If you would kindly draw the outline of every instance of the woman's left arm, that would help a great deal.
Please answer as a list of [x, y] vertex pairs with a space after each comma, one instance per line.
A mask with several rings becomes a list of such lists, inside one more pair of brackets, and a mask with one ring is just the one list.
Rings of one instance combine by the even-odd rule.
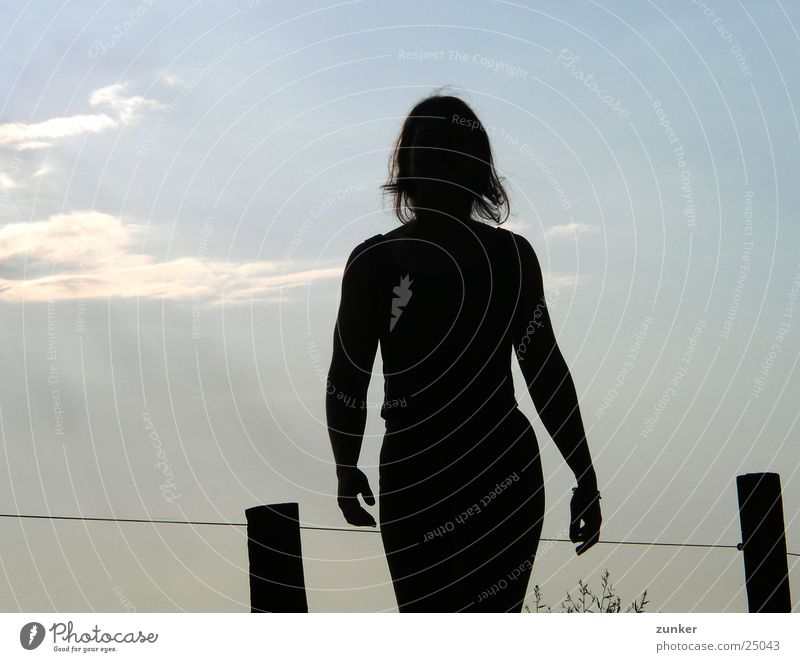
[[367, 393], [379, 338], [379, 330], [375, 318], [376, 311], [373, 293], [374, 275], [370, 267], [371, 258], [369, 242], [363, 242], [350, 253], [342, 280], [341, 297], [334, 334], [332, 359], [326, 386], [326, 411], [327, 425], [335, 461], [338, 481], [338, 503], [348, 523], [359, 526], [376, 526], [373, 516], [361, 506], [357, 495], [362, 495], [367, 505], [375, 505], [375, 500], [365, 475], [357, 467], [367, 416]]

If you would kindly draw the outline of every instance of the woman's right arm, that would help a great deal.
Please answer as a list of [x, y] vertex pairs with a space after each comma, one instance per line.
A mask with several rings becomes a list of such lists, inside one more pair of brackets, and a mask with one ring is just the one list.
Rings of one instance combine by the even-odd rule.
[[513, 323], [512, 334], [515, 352], [528, 389], [541, 419], [565, 460], [575, 475], [580, 490], [597, 491], [597, 481], [583, 425], [576, 391], [571, 374], [557, 343], [547, 308], [541, 269], [533, 248], [526, 239], [518, 235], [514, 235], [518, 249], [519, 264], [521, 271], [520, 291]]
[[577, 479], [579, 485], [597, 490], [597, 481], [583, 426], [578, 398], [569, 368], [559, 348], [547, 308], [541, 267], [532, 246], [523, 236], [515, 235], [522, 278], [513, 330], [514, 349], [527, 386], [542, 422]]
[[575, 551], [579, 556], [599, 541], [600, 527], [602, 521], [596, 477], [581, 417], [577, 394], [569, 369], [557, 344], [547, 307], [540, 264], [529, 242], [518, 235], [513, 235], [516, 241], [521, 276], [519, 294], [512, 324], [512, 334], [515, 352], [529, 391], [541, 419], [565, 460], [575, 475], [578, 485], [574, 490], [570, 505], [569, 537], [573, 543], [580, 543]]

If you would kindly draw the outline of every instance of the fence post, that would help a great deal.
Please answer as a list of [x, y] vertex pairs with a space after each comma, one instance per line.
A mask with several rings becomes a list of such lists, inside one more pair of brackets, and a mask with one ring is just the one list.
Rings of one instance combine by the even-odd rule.
[[788, 577], [788, 567], [780, 479], [778, 473], [749, 473], [737, 476], [737, 484], [742, 540], [738, 547], [743, 550], [745, 575], [749, 612], [791, 612], [791, 601]]
[[299, 522], [299, 509], [297, 503], [280, 503], [253, 507], [246, 510], [248, 544], [251, 612], [308, 612], [304, 579]]

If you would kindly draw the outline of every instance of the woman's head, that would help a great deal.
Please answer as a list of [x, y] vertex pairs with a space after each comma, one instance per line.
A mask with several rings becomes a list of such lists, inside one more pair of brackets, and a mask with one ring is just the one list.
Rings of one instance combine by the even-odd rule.
[[507, 218], [509, 212], [507, 195], [495, 170], [488, 135], [472, 109], [462, 100], [454, 96], [434, 95], [419, 102], [410, 112], [404, 123], [391, 155], [388, 181], [383, 188], [393, 196], [395, 212], [403, 223], [415, 219], [419, 212], [428, 209], [447, 210], [474, 215], [500, 223]]

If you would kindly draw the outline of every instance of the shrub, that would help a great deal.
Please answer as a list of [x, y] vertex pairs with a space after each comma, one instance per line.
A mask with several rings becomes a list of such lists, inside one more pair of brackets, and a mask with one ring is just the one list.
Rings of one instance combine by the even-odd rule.
[[[567, 613], [595, 612], [602, 613], [619, 613], [621, 609], [621, 597], [617, 595], [609, 579], [609, 570], [605, 569], [601, 577], [601, 591], [599, 596], [592, 592], [588, 584], [579, 579], [577, 595], [573, 596], [568, 592], [566, 598], [560, 602], [560, 611]], [[538, 584], [534, 586], [533, 609], [524, 604], [524, 611], [530, 613], [537, 613], [541, 612], [552, 613], [554, 609], [549, 605], [544, 603], [540, 588]], [[640, 598], [634, 600], [625, 609], [625, 613], [641, 613], [645, 611], [644, 606], [649, 603], [647, 599], [647, 590], [644, 590]]]

